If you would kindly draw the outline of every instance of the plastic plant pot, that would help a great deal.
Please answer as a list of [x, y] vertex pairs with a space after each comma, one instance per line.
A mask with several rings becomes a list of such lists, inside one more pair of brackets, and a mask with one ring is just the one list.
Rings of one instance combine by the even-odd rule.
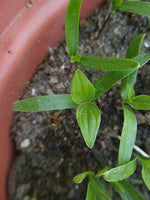
[[[7, 180], [15, 149], [10, 137], [10, 130], [12, 119], [12, 113], [11, 104], [18, 99], [20, 94], [36, 71], [38, 66], [46, 55], [48, 54], [50, 46], [56, 46], [59, 41], [65, 36], [64, 24], [65, 18], [65, 14], [69, 0], [20, 0], [22, 1], [14, 0], [5, 0], [7, 1], [0, 0], [0, 74], [0, 200], [8, 200], [7, 189]], [[95, 9], [101, 6], [104, 0], [83, 0], [81, 11], [81, 18], [86, 17], [93, 13]]]

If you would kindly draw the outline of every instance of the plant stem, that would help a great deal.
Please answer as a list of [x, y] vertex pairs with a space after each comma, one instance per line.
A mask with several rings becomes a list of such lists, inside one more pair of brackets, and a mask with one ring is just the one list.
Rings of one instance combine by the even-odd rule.
[[96, 36], [95, 40], [98, 40], [100, 36], [108, 21], [109, 20], [112, 13], [112, 9], [109, 14], [105, 20], [102, 27], [100, 29], [97, 36]]
[[[150, 158], [150, 156], [139, 147], [136, 145], [133, 146], [134, 150], [135, 150], [143, 156], [146, 157]], [[120, 140], [121, 138], [121, 137], [117, 135], [117, 136], [113, 134], [109, 134], [111, 137], [116, 138]]]
[[66, 73], [66, 75], [68, 78], [72, 69], [72, 65], [74, 64], [70, 63], [70, 66]]

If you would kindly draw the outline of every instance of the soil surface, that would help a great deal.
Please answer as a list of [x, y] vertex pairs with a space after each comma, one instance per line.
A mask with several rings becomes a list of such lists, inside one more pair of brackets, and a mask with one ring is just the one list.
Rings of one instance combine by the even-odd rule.
[[[76, 120], [76, 109], [31, 113], [27, 113], [15, 112], [11, 134], [12, 139], [15, 141], [17, 151], [8, 182], [10, 200], [84, 200], [86, 193], [86, 180], [78, 186], [71, 180], [76, 174], [88, 170], [92, 170], [96, 173], [105, 165], [112, 167], [117, 166], [117, 157], [119, 141], [116, 136], [121, 134], [123, 122], [123, 117], [122, 108], [120, 103], [121, 99], [119, 94], [120, 82], [119, 82], [95, 102], [101, 111], [102, 119], [96, 142], [94, 148], [91, 150], [86, 147]], [[79, 48], [78, 53], [82, 55], [125, 57], [127, 48], [132, 38], [139, 33], [147, 33], [142, 46], [142, 53], [150, 53], [150, 21], [145, 17], [117, 11], [114, 12], [100, 36], [99, 40], [94, 40], [108, 13], [109, 3], [97, 10], [90, 18], [80, 21], [80, 31]], [[38, 71], [22, 95], [21, 99], [42, 95], [61, 94], [65, 94], [70, 93], [70, 86], [72, 77], [77, 67], [85, 73], [92, 83], [104, 74], [103, 72], [85, 69], [74, 65], [69, 73], [70, 65], [69, 57], [67, 53], [65, 39], [63, 39], [58, 47], [50, 48], [50, 55], [45, 58], [40, 66]], [[150, 155], [150, 111], [135, 111], [138, 121], [138, 130], [136, 144]], [[138, 73], [137, 81], [135, 86], [136, 94], [145, 94], [150, 95], [150, 64], [146, 64]], [[144, 199], [150, 199], [150, 194], [144, 185], [136, 185], [135, 186], [144, 197]], [[121, 199], [114, 191], [110, 185], [102, 180], [113, 200], [117, 200]], [[141, 179], [141, 167], [139, 164], [135, 173], [131, 178], [136, 178]]]

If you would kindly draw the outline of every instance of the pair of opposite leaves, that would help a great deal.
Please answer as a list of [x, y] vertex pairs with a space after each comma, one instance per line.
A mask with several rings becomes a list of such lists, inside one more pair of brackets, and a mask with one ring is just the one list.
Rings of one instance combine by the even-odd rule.
[[91, 82], [90, 82], [84, 74], [84, 73], [79, 70], [77, 70], [74, 74], [72, 81], [71, 88], [71, 96], [74, 102], [78, 104], [76, 115], [79, 127], [80, 127], [82, 134], [86, 144], [89, 148], [92, 148], [94, 145], [96, 138], [97, 134], [100, 124], [101, 117], [100, 116], [100, 112], [97, 106], [93, 103], [91, 102], [94, 100], [95, 96], [95, 89]]

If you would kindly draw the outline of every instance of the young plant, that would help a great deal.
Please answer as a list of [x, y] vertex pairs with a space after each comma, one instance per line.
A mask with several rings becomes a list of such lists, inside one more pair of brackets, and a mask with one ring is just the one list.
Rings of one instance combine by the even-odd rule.
[[72, 80], [71, 89], [71, 96], [74, 102], [78, 104], [77, 112], [76, 114], [77, 120], [83, 136], [85, 142], [89, 148], [92, 148], [96, 139], [96, 136], [99, 128], [100, 122], [100, 112], [96, 105], [93, 103], [92, 102], [94, 99], [95, 95], [95, 91], [94, 87], [84, 74], [79, 70], [77, 70], [74, 75]]
[[[83, 67], [91, 69], [108, 71], [105, 75], [100, 78], [93, 84], [89, 81], [82, 71], [76, 70], [72, 79], [70, 94], [52, 95], [36, 97], [15, 102], [12, 106], [14, 110], [26, 112], [35, 112], [51, 110], [77, 108], [76, 115], [77, 121], [81, 131], [84, 141], [89, 148], [93, 148], [100, 124], [101, 118], [100, 112], [94, 101], [111, 88], [114, 84], [120, 80], [122, 80], [120, 92], [122, 100], [122, 104], [124, 116], [124, 122], [121, 137], [118, 156], [118, 166], [111, 169], [105, 168], [103, 169], [95, 175], [94, 172], [88, 171], [77, 175], [73, 179], [75, 183], [80, 183], [88, 176], [88, 184], [86, 200], [94, 200], [104, 199], [109, 200], [111, 199], [108, 193], [99, 179], [103, 177], [105, 181], [110, 182], [113, 188], [116, 190], [123, 200], [134, 199], [141, 200], [143, 199], [129, 182], [125, 180], [133, 174], [136, 168], [137, 160], [142, 164], [142, 176], [146, 185], [150, 190], [150, 158], [146, 158], [142, 156], [136, 156], [136, 158], [130, 161], [136, 137], [137, 129], [137, 125], [136, 118], [132, 109], [150, 110], [150, 96], [144, 95], [135, 96], [134, 86], [137, 75], [137, 70], [150, 60], [150, 55], [146, 54], [140, 55], [140, 48], [145, 34], [137, 35], [131, 42], [127, 51], [126, 58], [105, 57], [85, 56], [79, 55], [77, 54], [79, 33], [79, 20], [81, 4], [81, 0], [71, 0], [66, 13], [65, 30], [66, 28], [66, 41], [71, 63], [75, 63]], [[136, 12], [138, 11], [137, 7], [141, 4], [140, 15], [143, 11], [147, 15], [145, 5], [150, 6], [144, 2], [133, 2], [131, 1], [125, 2], [114, 0], [113, 3], [113, 9], [121, 9], [129, 7], [133, 8], [128, 5], [135, 4]]]

